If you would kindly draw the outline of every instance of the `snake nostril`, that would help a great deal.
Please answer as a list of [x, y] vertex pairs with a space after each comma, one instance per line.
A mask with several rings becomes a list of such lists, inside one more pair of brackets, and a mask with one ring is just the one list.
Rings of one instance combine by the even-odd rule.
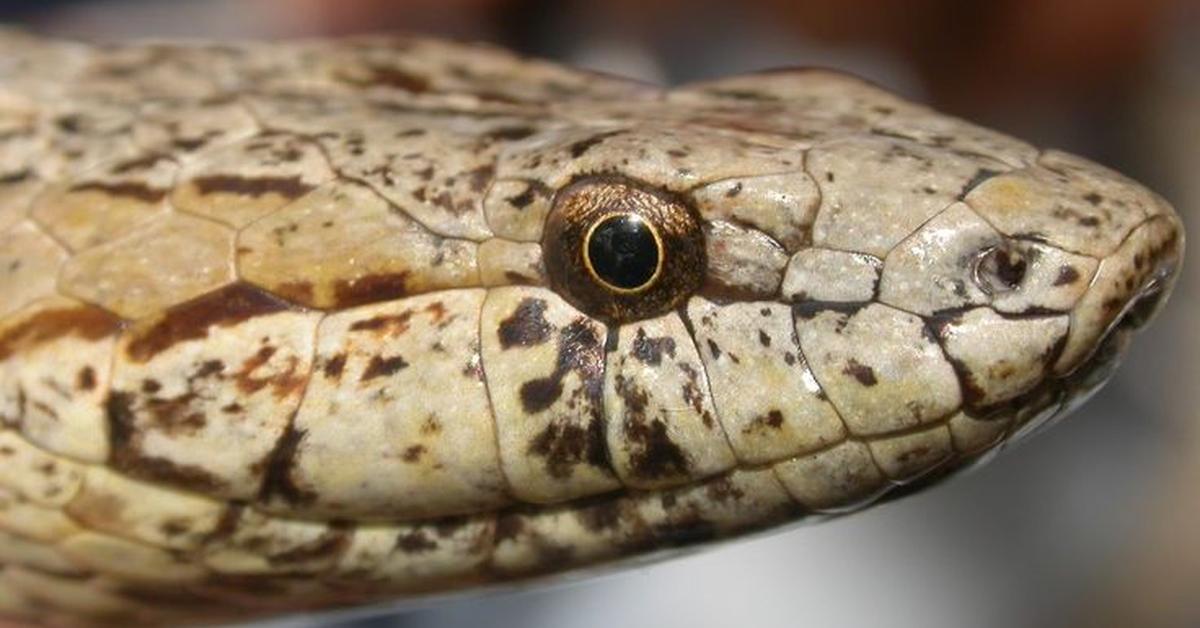
[[1025, 254], [1021, 251], [1011, 246], [1002, 244], [982, 250], [976, 259], [974, 270], [974, 280], [987, 294], [996, 294], [1011, 291], [1016, 289], [1021, 285], [1025, 278], [1028, 265]]

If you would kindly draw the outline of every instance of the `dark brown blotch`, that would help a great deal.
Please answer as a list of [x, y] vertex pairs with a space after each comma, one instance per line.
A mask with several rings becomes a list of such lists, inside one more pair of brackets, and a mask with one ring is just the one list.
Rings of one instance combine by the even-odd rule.
[[1059, 272], [1053, 283], [1054, 286], [1064, 286], [1073, 284], [1080, 279], [1080, 274], [1077, 269], [1072, 266], [1066, 265], [1060, 267]]
[[269, 564], [277, 566], [332, 559], [338, 556], [349, 546], [350, 536], [346, 530], [333, 528], [312, 541], [292, 547], [280, 552], [271, 553], [266, 557]]
[[958, 200], [962, 200], [973, 190], [985, 181], [1000, 174], [1000, 171], [984, 168], [980, 168], [963, 187], [958, 196]]
[[292, 474], [299, 447], [307, 432], [290, 424], [265, 459], [256, 465], [258, 471], [263, 473], [263, 479], [258, 497], [260, 501], [266, 502], [277, 496], [290, 505], [305, 505], [313, 503], [317, 498], [316, 493], [299, 485]]
[[141, 182], [102, 182], [95, 181], [77, 184], [71, 187], [69, 191], [74, 193], [89, 192], [96, 192], [115, 197], [131, 199], [149, 204], [156, 203], [165, 197], [167, 190], [162, 188], [155, 188]]
[[334, 285], [334, 294], [335, 308], [346, 308], [408, 296], [408, 279], [411, 273], [407, 271], [402, 271], [395, 273], [368, 275], [363, 277], [346, 280], [339, 280]]
[[110, 168], [109, 172], [116, 175], [128, 174], [134, 172], [149, 170], [161, 162], [166, 161], [171, 161], [169, 157], [163, 154], [152, 154], [130, 159], [117, 163]]
[[43, 310], [0, 332], [0, 362], [20, 352], [70, 336], [74, 336], [89, 341], [96, 341], [112, 335], [121, 329], [123, 323], [120, 319], [104, 310], [91, 306], [77, 306]]
[[293, 302], [310, 305], [315, 301], [315, 287], [312, 282], [306, 281], [291, 281], [281, 283], [272, 287], [272, 291], [280, 296]]
[[620, 374], [616, 378], [616, 390], [624, 402], [623, 431], [630, 445], [630, 460], [631, 472], [637, 477], [647, 479], [658, 479], [686, 474], [690, 465], [683, 451], [669, 436], [666, 425], [660, 417], [649, 418], [649, 395], [644, 389]]
[[495, 173], [495, 167], [489, 164], [477, 168], [467, 173], [467, 176], [470, 188], [473, 192], [480, 193], [484, 191], [490, 183]]
[[585, 427], [564, 421], [551, 422], [530, 442], [528, 453], [544, 458], [546, 471], [552, 477], [558, 479], [570, 478], [576, 464], [585, 463], [606, 471], [610, 470], [610, 458], [605, 437], [603, 420], [594, 416]]
[[208, 494], [218, 493], [228, 488], [225, 481], [196, 466], [178, 464], [163, 458], [143, 455], [140, 448], [140, 435], [136, 426], [136, 419], [133, 408], [134, 401], [131, 394], [114, 390], [108, 397], [105, 404], [111, 450], [110, 463], [114, 469], [138, 478]]
[[211, 327], [230, 327], [256, 317], [273, 314], [290, 308], [287, 303], [249, 284], [235, 283], [170, 308], [154, 323], [135, 332], [126, 349], [127, 355], [136, 362], [145, 363], [160, 353], [179, 343], [206, 338]]
[[548, 377], [531, 380], [522, 384], [519, 390], [519, 394], [524, 411], [531, 414], [542, 412], [554, 404], [561, 396], [563, 389], [561, 376], [553, 375]]
[[353, 332], [372, 332], [385, 333], [392, 336], [402, 335], [409, 330], [414, 312], [409, 309], [394, 315], [382, 315], [357, 321], [350, 325], [349, 330]]
[[625, 515], [623, 505], [619, 498], [615, 498], [610, 495], [605, 495], [590, 503], [582, 504], [574, 511], [577, 518], [586, 530], [595, 534], [603, 533], [619, 527]]
[[502, 127], [489, 132], [484, 136], [490, 140], [509, 141], [515, 141], [524, 139], [536, 133], [536, 129], [528, 126], [512, 126], [510, 127]]
[[546, 300], [527, 297], [521, 300], [517, 307], [509, 317], [501, 321], [498, 328], [498, 332], [501, 348], [506, 349], [514, 347], [526, 347], [542, 344], [549, 340], [553, 329], [544, 316], [548, 306]]
[[379, 355], [373, 355], [369, 361], [361, 376], [360, 381], [365, 382], [377, 378], [390, 376], [406, 368], [411, 365], [400, 355], [386, 357]]
[[877, 384], [878, 380], [873, 368], [858, 362], [855, 358], [850, 358], [843, 369], [843, 373], [854, 377], [861, 385], [869, 387]]
[[406, 448], [402, 455], [402, 459], [406, 462], [411, 463], [415, 463], [420, 461], [422, 457], [427, 451], [427, 449], [424, 445], [416, 444]]
[[758, 415], [743, 428], [743, 432], [748, 433], [770, 429], [777, 430], [782, 428], [784, 421], [784, 417], [781, 411], [777, 409], [772, 409], [765, 414]]
[[325, 377], [331, 379], [336, 379], [340, 377], [344, 370], [347, 360], [347, 355], [344, 353], [339, 353], [326, 360], [322, 367], [322, 371]]
[[577, 159], [596, 146], [611, 137], [624, 133], [623, 129], [601, 133], [572, 143], [568, 148], [569, 153], [571, 157]]
[[358, 74], [352, 74], [344, 72], [338, 74], [337, 79], [344, 83], [362, 88], [378, 87], [396, 89], [414, 94], [424, 93], [432, 87], [428, 78], [409, 72], [390, 65], [372, 64], [363, 68], [363, 72]]
[[548, 198], [553, 192], [546, 186], [538, 181], [526, 181], [526, 188], [521, 192], [505, 199], [509, 204], [518, 209], [524, 209], [530, 205], [536, 198]]
[[291, 200], [301, 197], [312, 190], [314, 186], [304, 182], [300, 176], [280, 177], [247, 177], [236, 175], [209, 175], [192, 179], [190, 183], [200, 195], [225, 194], [256, 198], [272, 194]]
[[632, 355], [642, 363], [653, 366], [659, 366], [662, 362], [664, 354], [671, 358], [676, 356], [676, 343], [674, 337], [648, 337], [644, 329], [639, 327], [632, 344]]
[[436, 550], [438, 546], [437, 542], [433, 539], [422, 529], [419, 529], [402, 533], [398, 535], [395, 548], [403, 552], [409, 554], [417, 554]]
[[76, 380], [76, 388], [82, 391], [90, 391], [95, 389], [97, 385], [97, 377], [94, 368], [90, 366], [85, 366], [77, 373]]

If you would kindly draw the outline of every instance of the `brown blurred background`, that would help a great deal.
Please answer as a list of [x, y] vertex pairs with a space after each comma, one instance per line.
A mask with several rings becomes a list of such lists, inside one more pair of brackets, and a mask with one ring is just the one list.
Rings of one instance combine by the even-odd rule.
[[[1200, 284], [1186, 268], [1171, 306], [1142, 339], [1114, 381], [1076, 416], [983, 469], [936, 490], [846, 519], [729, 546], [683, 560], [568, 586], [455, 601], [372, 619], [296, 618], [277, 626], [434, 627], [489, 625], [571, 627], [880, 626], [918, 627], [1101, 626], [1200, 627]], [[914, 98], [1040, 144], [1078, 152], [1136, 177], [1167, 196], [1194, 227], [1200, 207], [1200, 3], [1183, 0], [769, 0], [720, 2], [713, 0], [43, 0], [0, 2], [0, 19], [52, 33], [102, 40], [148, 37], [257, 38], [400, 31], [493, 41], [525, 53], [669, 84], [767, 67], [825, 64], [859, 74]]]

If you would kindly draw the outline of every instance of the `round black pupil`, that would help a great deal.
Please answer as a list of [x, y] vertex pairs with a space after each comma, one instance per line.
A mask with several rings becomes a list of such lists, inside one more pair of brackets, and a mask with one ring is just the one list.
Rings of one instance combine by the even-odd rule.
[[587, 245], [587, 253], [593, 269], [599, 278], [613, 286], [624, 289], [636, 289], [646, 284], [654, 275], [658, 265], [659, 253], [656, 241], [650, 227], [637, 216], [619, 215], [605, 220], [594, 229]]

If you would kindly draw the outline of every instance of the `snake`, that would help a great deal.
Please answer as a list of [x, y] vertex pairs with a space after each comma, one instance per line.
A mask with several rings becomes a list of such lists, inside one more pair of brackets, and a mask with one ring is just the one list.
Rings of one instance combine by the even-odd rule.
[[667, 88], [523, 57], [488, 45], [407, 36], [222, 43], [154, 41], [87, 45], [5, 30], [0, 36], [0, 617], [49, 626], [210, 624], [325, 610], [403, 604], [659, 560], [713, 542], [817, 522], [919, 491], [985, 461], [1072, 410], [1109, 379], [1134, 334], [1161, 309], [1177, 275], [1185, 243], [1180, 219], [1164, 198], [1113, 170], [1063, 151], [1042, 148], [906, 100], [860, 78], [814, 67], [763, 71]]

